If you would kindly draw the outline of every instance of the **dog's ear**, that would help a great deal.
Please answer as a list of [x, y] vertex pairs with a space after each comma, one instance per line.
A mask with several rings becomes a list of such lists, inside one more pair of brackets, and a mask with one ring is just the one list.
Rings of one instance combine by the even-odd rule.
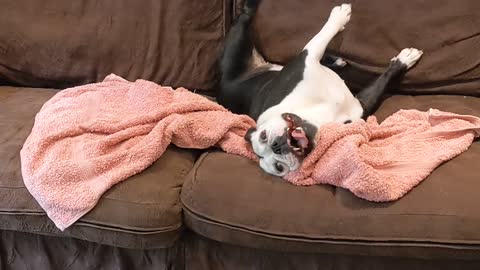
[[253, 128], [253, 127], [249, 129], [248, 130], [245, 135], [244, 138], [244, 139], [250, 143], [252, 143], [251, 141], [251, 137], [252, 133], [256, 131], [256, 128]]

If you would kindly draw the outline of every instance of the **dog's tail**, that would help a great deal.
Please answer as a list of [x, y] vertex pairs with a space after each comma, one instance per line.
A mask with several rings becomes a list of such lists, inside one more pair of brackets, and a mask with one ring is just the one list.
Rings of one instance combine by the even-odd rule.
[[253, 44], [249, 29], [252, 19], [255, 15], [259, 4], [262, 0], [245, 0], [242, 12], [235, 20], [225, 39], [224, 45], [224, 49], [220, 64], [222, 73], [221, 82], [226, 83], [233, 81], [245, 72], [248, 68], [249, 61], [252, 56]]

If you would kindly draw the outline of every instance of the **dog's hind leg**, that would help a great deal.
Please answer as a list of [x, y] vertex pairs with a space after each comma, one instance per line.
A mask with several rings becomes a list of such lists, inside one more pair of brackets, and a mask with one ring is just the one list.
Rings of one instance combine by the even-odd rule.
[[260, 0], [246, 0], [243, 8], [243, 12], [236, 18], [231, 28], [226, 36], [224, 44], [224, 49], [220, 64], [221, 68], [221, 77], [222, 83], [227, 83], [238, 78], [240, 76], [247, 70], [252, 57], [253, 43], [249, 32], [249, 28], [251, 21], [255, 14]]
[[242, 77], [248, 70], [252, 60], [252, 53], [254, 46], [249, 31], [251, 21], [256, 12], [260, 0], [246, 0], [243, 8], [243, 12], [236, 18], [225, 39], [223, 55], [220, 60], [220, 66], [221, 76], [219, 90], [217, 93], [217, 101], [226, 108], [236, 113], [244, 113], [248, 112], [248, 98], [245, 96], [249, 94], [250, 89], [246, 89], [241, 86]]
[[320, 61], [321, 64], [333, 70], [338, 70], [346, 66], [347, 64], [347, 62], [343, 59], [339, 57], [331, 55], [326, 54], [325, 53]]
[[332, 10], [329, 19], [319, 32], [308, 42], [304, 48], [308, 52], [306, 61], [314, 63], [318, 63], [322, 58], [328, 45], [337, 33], [343, 30], [346, 24], [349, 22], [351, 14], [351, 4], [343, 4], [343, 5], [335, 7]]
[[356, 97], [362, 105], [363, 111], [363, 118], [366, 118], [374, 112], [378, 105], [379, 101], [381, 97], [385, 92], [390, 82], [395, 78], [402, 75], [409, 69], [419, 60], [423, 53], [422, 51], [412, 48], [408, 48], [402, 50], [399, 55], [393, 58], [392, 59], [390, 64], [386, 71], [382, 74], [369, 86], [358, 93]]

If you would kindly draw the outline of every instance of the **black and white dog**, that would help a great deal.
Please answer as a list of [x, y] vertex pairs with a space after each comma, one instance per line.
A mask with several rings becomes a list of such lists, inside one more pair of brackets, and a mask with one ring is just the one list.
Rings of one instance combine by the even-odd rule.
[[298, 169], [302, 161], [315, 145], [314, 138], [320, 126], [330, 122], [346, 123], [368, 117], [375, 109], [389, 82], [394, 78], [404, 73], [416, 63], [422, 55], [422, 51], [412, 48], [405, 49], [392, 59], [389, 67], [371, 85], [354, 96], [342, 80], [332, 69], [338, 68], [346, 64], [342, 59], [324, 55], [327, 46], [334, 36], [343, 29], [350, 19], [351, 13], [351, 5], [345, 4], [333, 8], [328, 20], [319, 33], [310, 40], [299, 55], [283, 67], [265, 62], [255, 49], [249, 31], [249, 27], [260, 0], [246, 0], [242, 13], [238, 17], [227, 35], [221, 63], [222, 76], [220, 90], [217, 96], [218, 102], [234, 113], [246, 114], [257, 121], [257, 128], [249, 130], [245, 137], [250, 143], [255, 153], [259, 156], [261, 168], [268, 173], [281, 176]]

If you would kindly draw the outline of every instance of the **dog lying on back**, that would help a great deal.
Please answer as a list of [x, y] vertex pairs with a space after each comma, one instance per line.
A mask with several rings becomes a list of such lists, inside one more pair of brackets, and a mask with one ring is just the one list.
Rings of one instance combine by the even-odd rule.
[[351, 5], [347, 4], [334, 7], [325, 25], [305, 46], [303, 50], [291, 61], [284, 66], [266, 63], [256, 51], [250, 36], [249, 26], [261, 0], [246, 0], [242, 13], [236, 19], [226, 38], [224, 50], [221, 61], [221, 81], [220, 90], [217, 96], [220, 104], [235, 113], [248, 115], [257, 121], [257, 127], [248, 131], [245, 137], [259, 158], [261, 168], [268, 173], [279, 176], [283, 176], [299, 167], [302, 161], [315, 146], [314, 138], [321, 125], [332, 122], [346, 123], [368, 117], [374, 111], [389, 83], [398, 76], [403, 74], [420, 59], [423, 52], [413, 48], [404, 49], [392, 59], [388, 68], [369, 86], [354, 96], [342, 80], [333, 70], [346, 65], [342, 59], [324, 54], [327, 46], [336, 34], [344, 29], [351, 17]]

